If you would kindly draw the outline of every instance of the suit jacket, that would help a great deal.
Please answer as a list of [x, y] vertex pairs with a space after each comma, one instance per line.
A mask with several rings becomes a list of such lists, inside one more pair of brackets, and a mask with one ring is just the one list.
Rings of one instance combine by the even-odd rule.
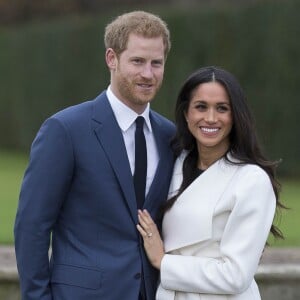
[[[132, 176], [123, 138], [105, 93], [104, 92], [95, 99], [66, 109], [49, 118], [42, 126], [35, 139], [32, 146], [29, 165], [24, 176], [15, 224], [15, 243], [17, 262], [21, 285], [22, 299], [31, 300], [69, 299], [76, 300], [104, 300], [137, 299], [140, 288], [142, 270], [145, 278], [146, 292], [149, 300], [153, 299], [157, 285], [157, 273], [150, 265], [145, 256], [140, 236], [135, 226], [138, 222], [136, 202]], [[155, 177], [146, 198], [144, 206], [155, 218], [162, 203], [166, 200], [173, 167], [174, 159], [168, 142], [174, 133], [174, 124], [151, 110], [150, 118], [160, 157]], [[51, 238], [52, 254], [49, 264], [48, 253]]]
[[[173, 206], [165, 215], [163, 221], [163, 234], [166, 253], [162, 261], [161, 268], [161, 283], [157, 292], [156, 299], [161, 300], [219, 300], [223, 299], [246, 300], [254, 300], [261, 299], [254, 277], [262, 253], [268, 236], [275, 212], [276, 200], [270, 180], [266, 173], [259, 167], [255, 165], [236, 165], [230, 164], [224, 159], [220, 159], [197, 178], [179, 197]], [[170, 190], [171, 194], [177, 191], [182, 181], [182, 164], [185, 157], [183, 153], [176, 162]]]

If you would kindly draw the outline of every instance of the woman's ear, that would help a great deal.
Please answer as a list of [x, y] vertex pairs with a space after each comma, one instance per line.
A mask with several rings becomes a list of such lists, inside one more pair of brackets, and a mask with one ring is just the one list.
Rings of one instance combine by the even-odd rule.
[[184, 116], [184, 117], [186, 121], [187, 124], [188, 122], [188, 120], [186, 111], [183, 112]]

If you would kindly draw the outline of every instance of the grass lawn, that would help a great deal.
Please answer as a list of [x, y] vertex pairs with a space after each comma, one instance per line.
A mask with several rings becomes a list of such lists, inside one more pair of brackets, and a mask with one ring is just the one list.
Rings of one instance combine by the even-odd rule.
[[[20, 187], [24, 171], [26, 167], [28, 159], [27, 155], [9, 152], [0, 151], [0, 180], [1, 184], [0, 195], [0, 244], [13, 244], [13, 226], [17, 205]], [[274, 247], [289, 247], [300, 246], [300, 180], [282, 180], [282, 191], [281, 198], [283, 203], [291, 209], [285, 210], [277, 220], [279, 227], [285, 235], [285, 240], [281, 241], [273, 241], [272, 237], [269, 240], [270, 245]]]
[[275, 247], [284, 246], [300, 246], [300, 192], [300, 180], [285, 180], [281, 182], [282, 184], [282, 192], [280, 196], [282, 203], [290, 209], [282, 210], [282, 213], [278, 215], [278, 218], [276, 218], [276, 223], [282, 232], [285, 238], [284, 240], [277, 240], [269, 239], [270, 245]]
[[23, 175], [28, 159], [26, 155], [12, 152], [8, 152], [0, 151], [0, 180], [1, 184], [0, 195], [0, 244], [9, 244], [13, 243], [13, 225], [17, 206], [20, 187]]

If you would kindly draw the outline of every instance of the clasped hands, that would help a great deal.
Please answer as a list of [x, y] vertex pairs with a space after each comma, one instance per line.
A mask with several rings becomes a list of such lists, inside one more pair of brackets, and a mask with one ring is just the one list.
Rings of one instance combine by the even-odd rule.
[[138, 216], [139, 224], [137, 224], [137, 229], [140, 233], [143, 238], [145, 251], [152, 266], [158, 269], [160, 269], [162, 259], [165, 253], [162, 239], [156, 225], [148, 212], [144, 209], [145, 210], [138, 210]]

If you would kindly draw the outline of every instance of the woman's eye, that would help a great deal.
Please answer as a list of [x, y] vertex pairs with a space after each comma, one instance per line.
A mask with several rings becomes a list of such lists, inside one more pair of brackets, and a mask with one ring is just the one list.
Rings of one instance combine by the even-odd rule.
[[202, 104], [198, 104], [197, 106], [196, 104], [196, 109], [203, 110], [207, 109], [206, 108], [206, 105]]
[[230, 109], [226, 106], [220, 106], [217, 108], [219, 112], [226, 112]]

